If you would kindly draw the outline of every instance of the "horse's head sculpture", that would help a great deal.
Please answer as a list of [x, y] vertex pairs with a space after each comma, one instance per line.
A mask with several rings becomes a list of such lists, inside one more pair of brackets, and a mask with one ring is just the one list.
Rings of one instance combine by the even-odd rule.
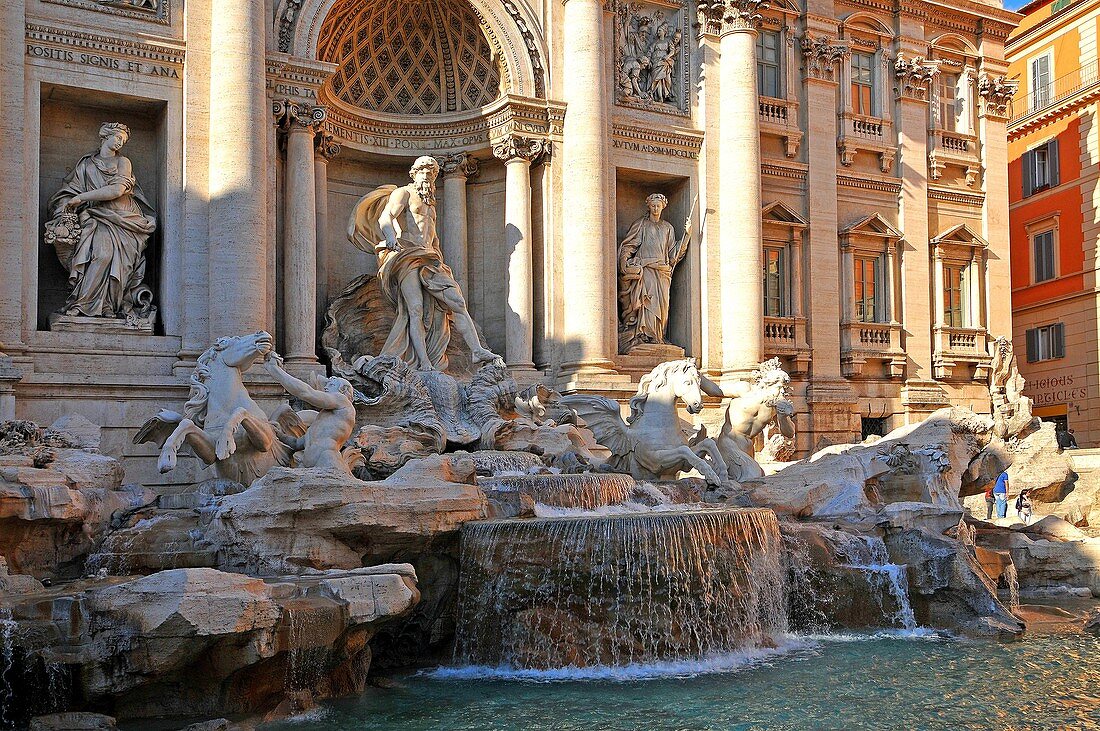
[[672, 396], [684, 403], [688, 413], [695, 414], [701, 412], [703, 405], [703, 393], [701, 389], [701, 377], [693, 360], [689, 359], [667, 361], [659, 365], [640, 380], [637, 394], [629, 401], [630, 413], [626, 423], [631, 424], [644, 413], [645, 405], [650, 396], [670, 392]]
[[184, 409], [184, 415], [200, 426], [204, 425], [209, 397], [209, 388], [207, 384], [212, 374], [213, 367], [218, 363], [243, 372], [273, 349], [273, 337], [264, 330], [249, 335], [225, 337], [220, 338], [197, 358], [197, 366], [191, 376], [189, 397]]

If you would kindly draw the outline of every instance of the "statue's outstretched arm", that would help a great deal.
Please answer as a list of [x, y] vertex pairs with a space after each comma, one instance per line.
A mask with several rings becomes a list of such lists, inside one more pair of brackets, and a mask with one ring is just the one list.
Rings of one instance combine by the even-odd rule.
[[265, 370], [292, 395], [320, 410], [334, 410], [344, 406], [347, 399], [341, 394], [328, 393], [314, 388], [283, 370], [279, 364], [277, 357], [270, 357], [264, 361]]

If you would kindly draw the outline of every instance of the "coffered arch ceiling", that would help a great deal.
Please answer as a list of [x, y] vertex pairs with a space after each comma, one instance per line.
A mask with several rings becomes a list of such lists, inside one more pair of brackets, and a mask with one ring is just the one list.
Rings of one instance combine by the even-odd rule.
[[495, 101], [509, 85], [509, 68], [503, 59], [497, 39], [467, 0], [337, 0], [321, 25], [317, 46], [317, 59], [339, 66], [326, 84], [331, 95], [350, 106], [372, 112], [406, 115], [433, 115], [476, 110]]

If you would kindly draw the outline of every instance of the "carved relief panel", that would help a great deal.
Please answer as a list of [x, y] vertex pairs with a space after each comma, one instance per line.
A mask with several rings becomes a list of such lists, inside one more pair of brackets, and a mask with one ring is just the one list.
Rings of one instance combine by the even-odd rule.
[[688, 112], [690, 86], [688, 13], [683, 0], [654, 0], [650, 2], [635, 0], [614, 0], [609, 4], [615, 15], [615, 47], [616, 103], [624, 106], [687, 116]]

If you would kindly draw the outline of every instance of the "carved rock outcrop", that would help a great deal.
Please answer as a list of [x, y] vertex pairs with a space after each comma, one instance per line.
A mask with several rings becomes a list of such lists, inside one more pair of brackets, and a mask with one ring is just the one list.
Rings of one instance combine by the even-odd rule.
[[207, 569], [177, 569], [123, 582], [115, 579], [41, 592], [11, 601], [14, 629], [8, 637], [16, 664], [4, 677], [14, 685], [14, 697], [25, 699], [13, 711], [30, 715], [38, 701], [28, 694], [37, 675], [44, 671], [58, 674], [67, 688], [51, 701], [64, 705], [77, 697], [86, 708], [109, 711], [120, 719], [264, 712], [275, 708], [290, 693], [315, 699], [362, 690], [372, 655], [368, 643], [382, 623], [408, 613], [419, 600], [415, 571], [409, 565], [386, 565], [348, 571], [316, 572], [307, 577], [265, 580]]

